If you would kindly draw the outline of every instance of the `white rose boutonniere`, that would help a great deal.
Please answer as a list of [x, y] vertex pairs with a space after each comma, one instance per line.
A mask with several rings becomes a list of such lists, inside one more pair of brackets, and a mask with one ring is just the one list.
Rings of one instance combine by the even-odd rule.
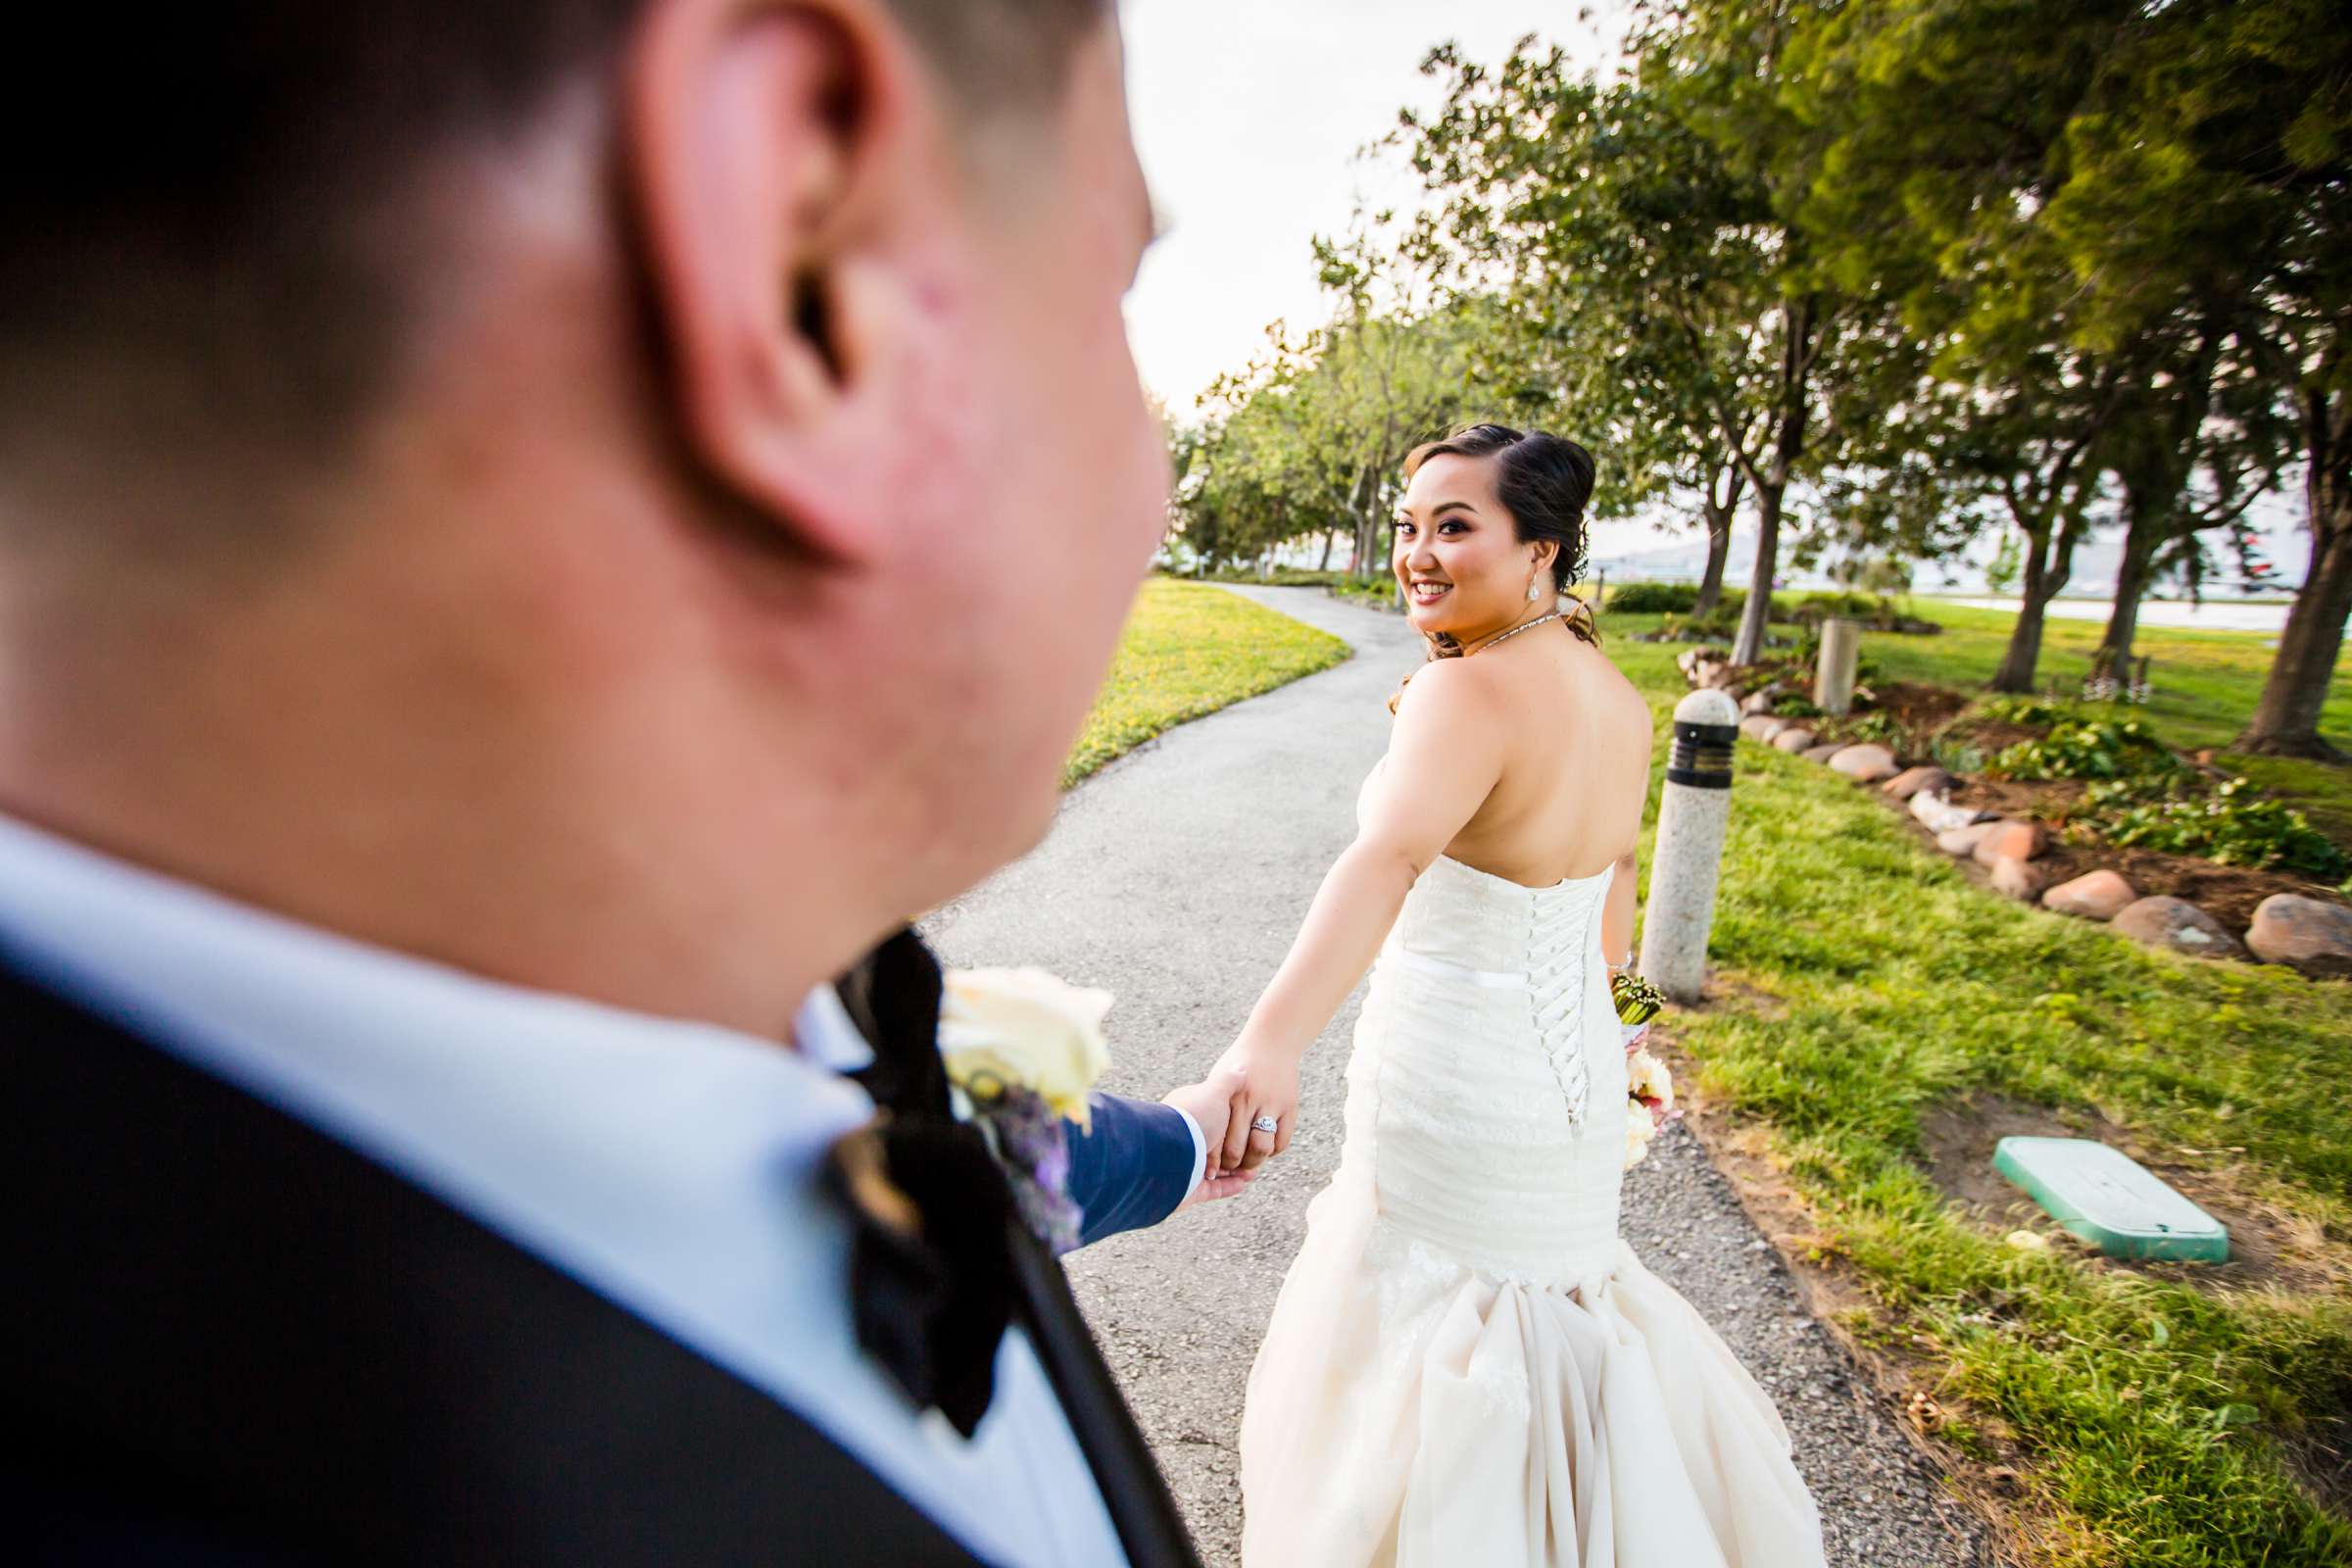
[[1040, 1097], [1059, 1115], [1089, 1129], [1088, 1095], [1110, 1061], [1102, 1024], [1114, 1000], [1109, 992], [1075, 987], [1043, 970], [1026, 968], [956, 970], [947, 973], [938, 1040], [950, 1078], [976, 1105], [994, 1100], [1009, 1089], [1024, 1089]]
[[1089, 1093], [1110, 1060], [1102, 1024], [1114, 999], [1108, 992], [1078, 988], [1037, 969], [951, 970], [947, 975], [937, 1041], [962, 1115], [980, 1130], [1008, 1175], [1018, 1211], [1029, 1229], [1057, 1253], [1076, 1247], [1084, 1217], [1067, 1193], [1070, 1166], [1067, 1122], [1091, 1132]]

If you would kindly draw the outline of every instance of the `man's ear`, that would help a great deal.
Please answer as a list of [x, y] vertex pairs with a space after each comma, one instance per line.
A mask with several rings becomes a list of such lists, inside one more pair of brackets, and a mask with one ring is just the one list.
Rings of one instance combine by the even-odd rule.
[[890, 263], [900, 216], [937, 209], [939, 192], [889, 189], [927, 166], [904, 150], [924, 90], [909, 40], [871, 0], [653, 0], [624, 66], [623, 156], [656, 329], [686, 443], [719, 481], [817, 558], [855, 563], [888, 544], [872, 533], [873, 509], [855, 493], [874, 429], [911, 321], [902, 272]]

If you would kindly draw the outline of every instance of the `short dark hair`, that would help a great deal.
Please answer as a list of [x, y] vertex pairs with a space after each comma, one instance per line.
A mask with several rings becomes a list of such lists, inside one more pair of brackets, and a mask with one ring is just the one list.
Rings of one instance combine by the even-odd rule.
[[1585, 516], [1596, 474], [1594, 456], [1578, 442], [1542, 432], [1526, 432], [1494, 422], [1462, 426], [1445, 438], [1416, 448], [1405, 461], [1408, 480], [1429, 459], [1443, 455], [1495, 459], [1495, 493], [1512, 519], [1517, 537], [1527, 544], [1550, 540], [1559, 546], [1552, 570], [1558, 590], [1564, 593], [1585, 573], [1589, 539]]
[[[17, 151], [0, 182], [0, 462], [63, 427], [111, 440], [150, 416], [293, 440], [347, 431], [387, 377], [412, 318], [417, 171], [450, 146], [517, 135], [564, 86], [610, 68], [648, 0], [230, 0], [226, 5], [52, 9], [0, 104], [0, 138]], [[968, 112], [985, 111], [1058, 89], [1078, 43], [1108, 15], [1108, 0], [887, 0]], [[102, 105], [104, 136], [82, 129], [81, 112]]]

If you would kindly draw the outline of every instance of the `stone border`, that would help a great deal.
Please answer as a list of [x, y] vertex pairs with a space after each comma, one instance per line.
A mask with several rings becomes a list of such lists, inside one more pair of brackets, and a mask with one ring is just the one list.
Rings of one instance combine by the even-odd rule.
[[2034, 863], [2050, 843], [2041, 823], [1954, 805], [1948, 796], [1960, 781], [1937, 764], [1903, 766], [1890, 749], [1878, 743], [1817, 744], [1817, 734], [1803, 723], [1769, 711], [1777, 694], [1770, 685], [1741, 696], [1738, 671], [1715, 650], [1696, 648], [1676, 661], [1691, 686], [1724, 689], [1741, 703], [1740, 736], [1749, 741], [1815, 761], [1902, 803], [1944, 853], [1982, 866], [1992, 889], [2008, 897], [2057, 912], [2103, 922], [2141, 945], [2198, 957], [2258, 961], [2288, 966], [2312, 978], [2352, 979], [2352, 908], [2292, 894], [2274, 894], [2262, 901], [2242, 938], [2194, 903], [2163, 895], [2142, 897], [2119, 872], [2102, 867], [2051, 887], [2047, 872]]

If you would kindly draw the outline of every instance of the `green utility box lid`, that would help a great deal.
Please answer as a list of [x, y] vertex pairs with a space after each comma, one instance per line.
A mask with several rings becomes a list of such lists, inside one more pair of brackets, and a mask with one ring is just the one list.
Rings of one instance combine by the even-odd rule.
[[2227, 1229], [2179, 1192], [2121, 1152], [2091, 1140], [2007, 1136], [1996, 1145], [1995, 1167], [2072, 1233], [2116, 1257], [2222, 1262], [2230, 1257]]

